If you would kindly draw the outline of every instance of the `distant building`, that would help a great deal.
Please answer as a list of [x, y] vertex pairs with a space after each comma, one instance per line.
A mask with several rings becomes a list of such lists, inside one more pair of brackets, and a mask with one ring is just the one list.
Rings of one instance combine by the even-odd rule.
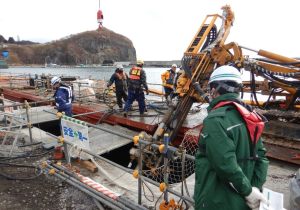
[[128, 66], [132, 63], [129, 61], [118, 61], [120, 62], [115, 62], [114, 65], [116, 66], [119, 65]]
[[113, 66], [114, 65], [114, 61], [112, 60], [105, 60], [102, 62], [102, 66]]
[[178, 67], [181, 66], [181, 60], [174, 60], [170, 61], [145, 61], [144, 66], [159, 67], [169, 67], [173, 64], [176, 64]]

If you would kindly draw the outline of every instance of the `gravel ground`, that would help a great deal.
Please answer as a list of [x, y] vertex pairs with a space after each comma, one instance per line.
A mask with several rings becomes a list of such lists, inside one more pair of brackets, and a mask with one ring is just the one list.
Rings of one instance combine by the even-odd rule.
[[[43, 174], [36, 176], [35, 169], [30, 168], [10, 167], [0, 164], [0, 173], [6, 175], [21, 178], [31, 177], [37, 177], [29, 180], [14, 180], [8, 179], [0, 175], [0, 210], [46, 210], [50, 209], [69, 210], [94, 210], [98, 209], [91, 198], [80, 191], [59, 179], [52, 176]], [[10, 161], [10, 163], [19, 164], [30, 165], [34, 164], [35, 165], [53, 156], [49, 153], [42, 157], [32, 158], [26, 158]], [[43, 152], [39, 149], [37, 149], [35, 154]]]
[[272, 160], [270, 163], [268, 171], [267, 181], [264, 186], [265, 187], [277, 192], [283, 193], [284, 195], [284, 207], [289, 210], [289, 199], [290, 195], [289, 188], [289, 184], [291, 179], [299, 168], [299, 166], [292, 165], [282, 162]]
[[[77, 189], [54, 177], [42, 175], [32, 180], [8, 180], [5, 178], [0, 176], [0, 210], [34, 210], [60, 209], [71, 210], [91, 210], [98, 209], [92, 199]], [[267, 180], [265, 187], [284, 194], [284, 200], [285, 208], [289, 209], [289, 189], [288, 187], [290, 179], [299, 167], [276, 161], [271, 161], [268, 174]]]
[[[43, 175], [43, 174], [33, 179], [27, 180], [10, 180], [0, 175], [0, 210], [45, 210], [49, 209], [74, 210], [94, 210], [98, 209], [93, 200], [88, 196], [65, 182], [50, 175]], [[267, 181], [265, 184], [266, 187], [274, 191], [279, 192], [284, 194], [284, 205], [286, 209], [289, 209], [289, 181], [300, 167], [282, 162], [271, 160], [268, 172]], [[41, 154], [45, 155], [35, 157], [18, 159], [10, 161], [13, 163], [29, 165], [36, 165], [39, 163], [52, 157], [52, 153], [51, 152], [44, 154], [44, 152], [39, 145], [32, 151], [32, 155]], [[35, 176], [35, 172], [33, 168], [22, 168], [8, 167], [2, 164], [0, 164], [0, 172], [12, 176], [25, 178]], [[88, 175], [86, 170], [82, 170], [81, 173]], [[4, 162], [1, 159], [0, 162]]]
[[76, 189], [70, 186], [52, 178], [48, 178], [44, 176], [41, 176], [33, 180], [22, 181], [14, 180], [8, 180], [1, 178], [0, 181], [1, 188], [0, 193], [0, 209], [3, 210], [38, 210], [69, 209], [67, 210], [75, 209], [80, 210], [78, 209], [92, 210], [97, 209], [93, 201], [87, 196]]

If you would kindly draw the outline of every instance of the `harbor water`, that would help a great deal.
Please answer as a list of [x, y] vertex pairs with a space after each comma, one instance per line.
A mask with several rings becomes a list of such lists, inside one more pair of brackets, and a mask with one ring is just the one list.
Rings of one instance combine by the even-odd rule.
[[[91, 68], [85, 67], [75, 67], [71, 68], [49, 67], [45, 68], [41, 67], [11, 67], [7, 69], [0, 69], [0, 76], [2, 75], [23, 76], [30, 77], [34, 78], [36, 74], [40, 76], [43, 74], [47, 75], [58, 76], [68, 76], [77, 77], [81, 79], [85, 79], [90, 78], [88, 79], [103, 80], [108, 81], [114, 72], [116, 68], [112, 66], [106, 67], [95, 67]], [[171, 68], [146, 67], [144, 69], [146, 73], [147, 77], [147, 81], [149, 88], [153, 88], [158, 90], [163, 91], [161, 84], [161, 74]], [[249, 72], [246, 71], [242, 71], [242, 76], [243, 80], [249, 80], [250, 76]], [[268, 96], [258, 94], [258, 100], [267, 100]], [[243, 99], [249, 100], [251, 97], [250, 93], [244, 93]], [[125, 67], [124, 69], [127, 75], [131, 67]], [[264, 80], [260, 77], [257, 77], [256, 80]], [[179, 69], [177, 67], [177, 72]]]
[[[0, 76], [5, 74], [5, 75], [9, 74], [14, 75], [29, 75], [33, 77], [34, 77], [35, 74], [40, 75], [44, 74], [46, 75], [50, 74], [54, 76], [72, 76], [79, 77], [82, 79], [90, 78], [91, 79], [98, 79], [109, 80], [111, 76], [114, 72], [115, 71], [115, 67], [108, 67], [86, 68], [47, 68], [27, 67], [11, 67], [8, 69], [4, 69], [0, 70]], [[161, 83], [160, 75], [166, 70], [169, 68], [143, 68], [146, 72], [147, 78], [147, 82], [150, 83]], [[130, 69], [130, 67], [125, 67], [124, 70], [128, 73]]]

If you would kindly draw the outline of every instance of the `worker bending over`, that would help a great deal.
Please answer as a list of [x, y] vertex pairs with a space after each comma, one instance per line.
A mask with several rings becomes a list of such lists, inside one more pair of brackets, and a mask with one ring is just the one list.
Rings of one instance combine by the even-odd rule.
[[54, 76], [51, 80], [51, 84], [53, 88], [55, 91], [54, 95], [56, 107], [59, 113], [60, 112], [64, 112], [66, 116], [72, 117], [72, 102], [74, 101], [74, 97], [73, 92], [71, 87], [61, 83], [61, 78]]

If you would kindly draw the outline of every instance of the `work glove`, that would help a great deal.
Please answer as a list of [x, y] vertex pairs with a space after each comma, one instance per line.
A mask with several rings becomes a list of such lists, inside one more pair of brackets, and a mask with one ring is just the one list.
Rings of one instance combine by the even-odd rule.
[[149, 90], [146, 90], [146, 95], [149, 95]]
[[63, 115], [63, 113], [61, 112], [57, 112], [56, 114], [57, 118], [61, 118]]
[[251, 193], [247, 196], [245, 197], [247, 205], [252, 209], [252, 210], [257, 209], [259, 208], [260, 202], [262, 202], [268, 204], [269, 202], [265, 197], [259, 190], [258, 188], [254, 187], [252, 187], [252, 189]]

